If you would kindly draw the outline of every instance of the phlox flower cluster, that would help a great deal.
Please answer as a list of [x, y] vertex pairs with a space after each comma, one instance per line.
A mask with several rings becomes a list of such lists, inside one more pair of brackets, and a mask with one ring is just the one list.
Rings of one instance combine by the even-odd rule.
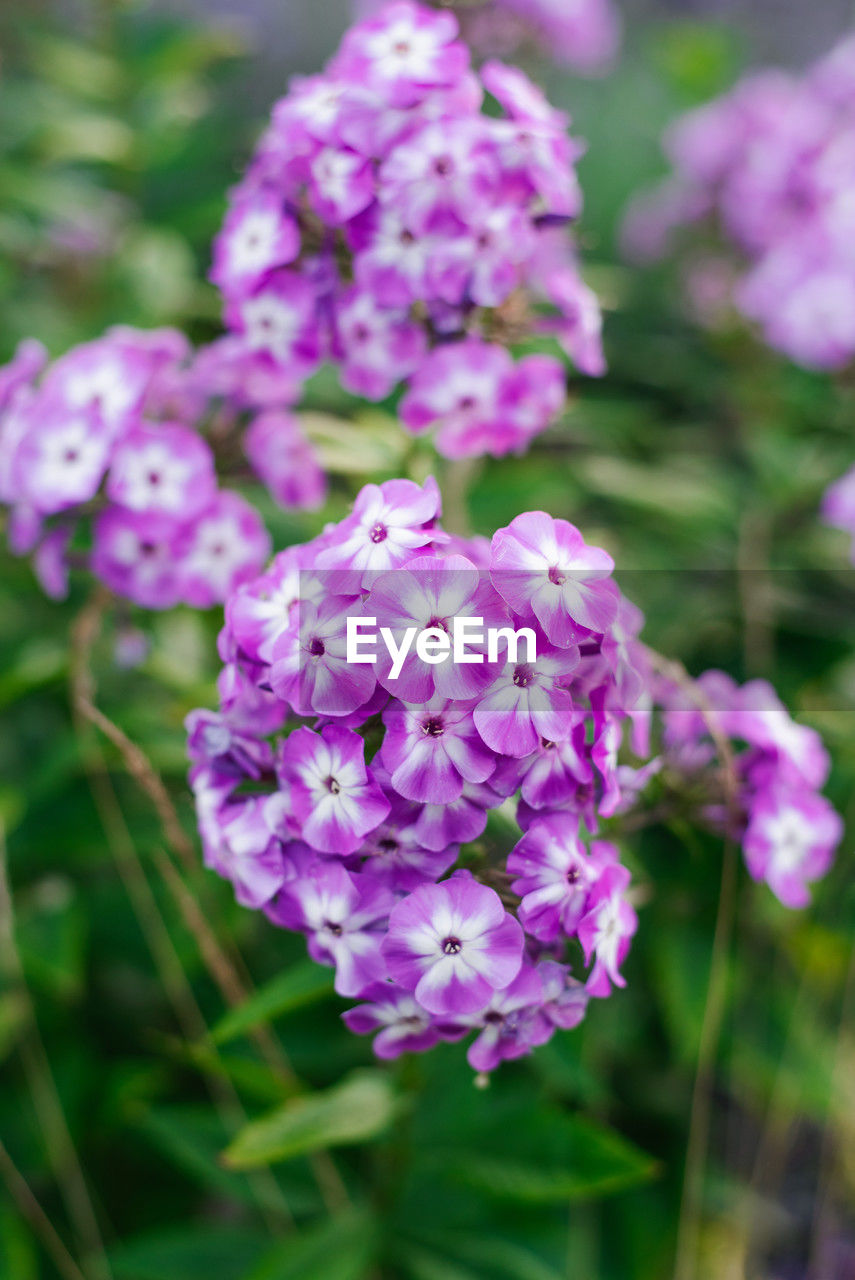
[[[230, 360], [226, 343], [193, 355], [185, 338], [175, 330], [140, 331], [120, 326], [95, 341], [78, 346], [49, 365], [40, 343], [23, 342], [11, 363], [0, 370], [0, 502], [10, 507], [9, 538], [14, 552], [33, 555], [36, 570], [47, 594], [59, 599], [67, 593], [70, 565], [83, 564], [113, 591], [148, 609], [164, 609], [183, 602], [199, 608], [222, 602], [241, 580], [257, 573], [270, 552], [269, 537], [257, 512], [240, 494], [219, 487], [213, 440], [229, 443], [246, 410], [257, 408], [244, 437], [245, 454], [278, 500], [286, 505], [316, 505], [324, 496], [324, 479], [292, 415], [282, 408], [280, 390], [275, 385], [255, 387], [243, 378], [240, 358]], [[198, 428], [208, 425], [210, 442]]]
[[[278, 926], [304, 933], [312, 958], [335, 969], [335, 991], [357, 1003], [343, 1017], [354, 1032], [376, 1032], [375, 1051], [384, 1058], [476, 1033], [467, 1055], [474, 1069], [485, 1072], [582, 1020], [588, 1000], [625, 984], [620, 970], [637, 923], [628, 895], [630, 874], [600, 824], [635, 800], [642, 771], [617, 761], [623, 739], [645, 754], [647, 653], [636, 639], [642, 615], [617, 589], [607, 552], [587, 545], [574, 525], [529, 511], [487, 540], [451, 537], [441, 529], [438, 486], [396, 479], [361, 489], [351, 514], [308, 543], [279, 552], [265, 572], [230, 595], [221, 642], [220, 710], [192, 712], [188, 720], [191, 779], [207, 865], [231, 881], [240, 903], [262, 911]], [[396, 675], [381, 647], [373, 664], [347, 661], [348, 618], [370, 619], [398, 640], [410, 626], [448, 635], [460, 617], [483, 620], [485, 628], [533, 633], [537, 650], [514, 650], [507, 634], [491, 660], [475, 637], [468, 662], [438, 664], [410, 651]]]
[[[536, 351], [515, 360], [507, 345], [532, 338], [560, 344], [585, 374], [603, 373], [598, 300], [581, 279], [568, 226], [581, 212], [581, 193], [574, 167], [581, 148], [567, 136], [567, 120], [520, 71], [494, 60], [475, 76], [454, 15], [397, 0], [350, 30], [323, 74], [293, 81], [289, 92], [277, 105], [244, 177], [231, 194], [228, 213], [215, 245], [212, 278], [223, 294], [230, 347], [257, 379], [291, 384], [295, 400], [306, 380], [325, 361], [332, 361], [345, 389], [375, 402], [401, 391], [398, 415], [415, 435], [433, 430], [438, 451], [449, 457], [520, 451], [560, 413], [566, 398], [564, 362], [557, 355]], [[483, 112], [485, 90], [494, 101], [493, 115]]]
[[[747, 76], [728, 93], [678, 119], [665, 136], [665, 148], [674, 171], [658, 188], [636, 199], [624, 230], [627, 249], [637, 257], [657, 258], [665, 254], [674, 232], [686, 226], [712, 221], [741, 258], [740, 274], [723, 265], [719, 274], [741, 313], [760, 326], [766, 343], [811, 369], [838, 369], [855, 356], [855, 241], [852, 234], [855, 188], [855, 36], [850, 36], [802, 75], [767, 69]], [[708, 277], [702, 291], [709, 296]]]
[[724, 672], [712, 670], [702, 674], [688, 703], [685, 688], [665, 684], [656, 697], [663, 709], [665, 758], [668, 766], [708, 787], [717, 750], [713, 735], [732, 739], [735, 793], [727, 806], [720, 796], [706, 806], [706, 815], [713, 825], [741, 841], [748, 872], [756, 881], [765, 881], [784, 905], [797, 909], [809, 903], [808, 885], [827, 873], [844, 828], [840, 817], [820, 791], [829, 777], [829, 758], [817, 732], [794, 722], [768, 682], [755, 679], [740, 687]]
[[[609, 67], [618, 52], [621, 36], [620, 16], [612, 0], [473, 0], [463, 0], [460, 4], [444, 4], [440, 7], [456, 9], [463, 35], [469, 45], [484, 56], [507, 56], [517, 51], [521, 45], [533, 44], [553, 61], [583, 74], [600, 74]], [[355, 0], [354, 11], [361, 18], [379, 12], [389, 0]]]

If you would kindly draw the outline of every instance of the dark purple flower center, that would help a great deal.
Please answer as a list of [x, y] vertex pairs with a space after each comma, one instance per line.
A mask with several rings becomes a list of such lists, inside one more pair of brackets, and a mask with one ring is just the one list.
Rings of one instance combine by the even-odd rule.
[[443, 940], [442, 947], [444, 954], [449, 955], [454, 955], [459, 954], [462, 949], [462, 943], [460, 939], [450, 935]]
[[161, 483], [162, 477], [160, 473], [156, 471], [150, 471], [148, 474], [148, 482], [150, 486], [155, 487], [159, 486]]
[[388, 536], [388, 530], [386, 526], [378, 522], [371, 530], [369, 536], [371, 541], [376, 544], [382, 543]]
[[318, 637], [313, 637], [308, 647], [308, 650], [311, 656], [318, 657], [323, 656], [325, 652], [325, 645], [322, 639]]
[[341, 790], [341, 786], [335, 777], [331, 776], [326, 779], [325, 784], [330, 793], [337, 796]]
[[496, 1025], [501, 1024], [505, 1021], [504, 1014], [494, 1010], [486, 1013], [484, 1020], [486, 1024]]
[[548, 578], [551, 583], [558, 586], [563, 585], [566, 580], [566, 576], [558, 566], [552, 566], [548, 572]]
[[69, 448], [64, 452], [64, 461], [68, 463], [73, 463], [77, 461], [79, 456], [77, 449]]
[[580, 878], [580, 873], [578, 868], [572, 867], [566, 872], [566, 879], [569, 884], [577, 884]]
[[399, 239], [400, 243], [407, 245], [415, 244], [415, 235], [409, 229], [404, 229], [400, 234]]
[[474, 397], [469, 394], [459, 398], [458, 405], [459, 410], [466, 411], [473, 409], [476, 402]]
[[339, 938], [342, 934], [343, 930], [340, 924], [326, 920], [324, 923], [324, 928], [334, 936]]
[[155, 543], [148, 541], [142, 541], [139, 545], [139, 550], [141, 557], [145, 558], [154, 556], [157, 550], [157, 547]]
[[552, 741], [541, 737], [541, 741], [540, 745], [543, 750], [549, 750], [554, 749], [556, 744]]
[[398, 841], [391, 837], [384, 837], [378, 841], [377, 845], [379, 852], [386, 854], [394, 853], [399, 848]]
[[423, 723], [422, 727], [425, 735], [436, 738], [442, 736], [445, 730], [443, 720], [437, 716], [429, 719]]
[[426, 629], [435, 628], [444, 631], [447, 635], [449, 632], [448, 626], [445, 619], [434, 617], [428, 621]]
[[515, 668], [513, 676], [513, 684], [518, 687], [525, 688], [532, 682], [534, 675], [532, 668], [524, 663]]
[[453, 170], [453, 164], [451, 158], [447, 156], [440, 156], [434, 162], [433, 168], [436, 174], [441, 177], [448, 176]]

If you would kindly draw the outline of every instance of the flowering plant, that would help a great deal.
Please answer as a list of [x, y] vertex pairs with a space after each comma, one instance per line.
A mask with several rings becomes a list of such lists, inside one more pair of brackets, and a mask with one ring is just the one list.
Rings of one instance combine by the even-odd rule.
[[[486, 1072], [582, 1021], [588, 999], [624, 985], [621, 968], [637, 925], [628, 871], [614, 842], [599, 837], [601, 824], [636, 807], [646, 785], [665, 767], [672, 791], [698, 784], [707, 797], [695, 809], [744, 842], [748, 869], [791, 907], [807, 903], [806, 883], [826, 872], [841, 832], [838, 816], [817, 792], [827, 777], [827, 759], [816, 734], [793, 724], [770, 688], [757, 682], [742, 689], [713, 671], [700, 681], [688, 707], [685, 687], [656, 674], [638, 637], [642, 616], [614, 583], [612, 559], [567, 522], [536, 511], [520, 515], [487, 544], [443, 532], [437, 484], [395, 480], [361, 490], [352, 513], [307, 544], [279, 553], [266, 573], [239, 587], [226, 604], [219, 711], [195, 710], [188, 719], [191, 776], [207, 864], [232, 882], [239, 902], [264, 911], [275, 925], [305, 933], [312, 958], [335, 967], [337, 993], [362, 1002], [343, 1016], [352, 1031], [377, 1031], [375, 1051], [385, 1058], [479, 1032], [467, 1054], [472, 1067]], [[749, 744], [732, 773], [733, 794], [719, 794], [713, 742], [724, 736]], [[381, 626], [390, 652], [357, 659], [348, 644], [352, 620]], [[456, 622], [492, 620], [503, 646], [485, 654], [482, 634], [458, 651]], [[664, 707], [664, 761], [650, 758], [650, 717], [654, 698]], [[514, 833], [511, 849], [487, 830], [492, 812]], [[618, 761], [625, 737], [646, 762], [638, 769]], [[413, 651], [401, 638], [419, 627], [434, 641]], [[518, 644], [523, 633], [533, 642], [523, 655]]]

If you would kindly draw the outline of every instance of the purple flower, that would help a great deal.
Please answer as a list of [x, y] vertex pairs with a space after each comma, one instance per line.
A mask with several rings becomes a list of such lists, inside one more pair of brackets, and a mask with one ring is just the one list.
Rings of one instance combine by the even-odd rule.
[[541, 421], [533, 431], [519, 422], [513, 391], [517, 381], [514, 362], [505, 348], [473, 338], [459, 343], [437, 347], [411, 379], [410, 387], [400, 406], [401, 419], [414, 433], [435, 426], [437, 449], [446, 456], [456, 458], [487, 452], [498, 456], [523, 446], [534, 432], [547, 424]]
[[578, 833], [578, 826], [565, 814], [551, 814], [534, 822], [508, 857], [507, 871], [517, 877], [511, 887], [522, 899], [518, 914], [526, 931], [546, 943], [554, 942], [562, 933], [572, 937], [585, 913], [590, 890], [601, 869], [596, 860], [590, 859]]
[[480, 1072], [491, 1072], [503, 1061], [513, 1060], [530, 1053], [535, 1046], [545, 1043], [553, 1034], [554, 1026], [542, 1013], [543, 988], [538, 970], [527, 962], [507, 987], [494, 993], [484, 1009], [466, 1020], [481, 1031], [467, 1052], [467, 1060], [473, 1069]]
[[621, 987], [627, 985], [619, 970], [629, 950], [630, 941], [637, 928], [637, 915], [625, 896], [631, 878], [629, 870], [617, 862], [617, 852], [606, 845], [605, 851], [596, 847], [607, 842], [595, 842], [591, 851], [608, 859], [607, 864], [590, 893], [585, 914], [576, 929], [588, 964], [594, 958], [594, 964], [586, 985], [590, 996], [604, 997], [610, 995], [612, 984]]
[[352, 514], [342, 521], [335, 535], [319, 553], [315, 562], [317, 569], [347, 568], [362, 571], [383, 571], [401, 566], [415, 550], [427, 547], [435, 540], [445, 538], [434, 527], [434, 521], [440, 516], [441, 500], [436, 481], [430, 476], [422, 487], [408, 480], [390, 480], [381, 485], [366, 485], [357, 497]]
[[376, 679], [372, 666], [355, 665], [347, 661], [346, 627], [348, 618], [359, 613], [359, 604], [351, 597], [331, 596], [318, 606], [308, 602], [301, 605], [298, 618], [287, 631], [283, 631], [273, 645], [271, 657], [270, 682], [274, 692], [300, 715], [346, 716], [365, 704], [375, 691]]
[[257, 278], [276, 268], [292, 263], [299, 254], [300, 236], [296, 220], [283, 209], [281, 203], [272, 192], [252, 191], [231, 207], [214, 245], [214, 262], [210, 279], [225, 292], [250, 291]]
[[824, 521], [829, 525], [847, 532], [853, 539], [851, 558], [855, 564], [855, 466], [842, 477], [829, 487], [824, 496], [821, 513]]
[[[404, 567], [373, 578], [364, 613], [376, 617], [377, 626], [391, 632], [398, 653], [407, 653], [402, 662], [394, 660], [388, 644], [379, 646], [377, 653], [377, 678], [388, 691], [405, 702], [423, 703], [435, 696], [465, 700], [479, 694], [495, 677], [497, 665], [486, 662], [486, 630], [508, 625], [507, 609], [490, 584], [489, 578], [462, 555], [447, 555], [441, 559], [417, 555]], [[406, 635], [432, 629], [441, 645], [447, 636], [447, 650], [443, 662], [424, 661], [413, 644], [405, 651]], [[452, 644], [455, 619], [471, 619], [470, 639], [458, 645], [467, 661], [460, 662]], [[442, 648], [432, 656], [443, 657]]]
[[250, 296], [237, 298], [227, 317], [231, 326], [242, 335], [249, 351], [264, 354], [290, 372], [295, 379], [301, 380], [314, 370], [321, 356], [321, 338], [316, 312], [317, 304], [315, 290], [308, 278], [291, 270], [282, 270], [270, 278]]
[[294, 731], [284, 745], [282, 755], [283, 775], [292, 792], [293, 812], [306, 842], [322, 853], [351, 854], [358, 849], [367, 833], [379, 825], [389, 812], [389, 803], [365, 766], [363, 741], [354, 731], [330, 725], [318, 733], [304, 727]]
[[341, 295], [335, 306], [335, 328], [342, 359], [341, 384], [355, 394], [378, 401], [389, 394], [400, 380], [410, 375], [423, 359], [427, 344], [424, 329], [409, 319], [406, 313], [379, 307], [369, 291], [353, 287]]
[[146, 608], [165, 609], [174, 606], [182, 596], [181, 569], [186, 537], [184, 528], [174, 520], [109, 507], [95, 521], [93, 535], [92, 571], [112, 590]]
[[422, 97], [427, 89], [454, 84], [466, 69], [468, 61], [465, 47], [456, 40], [459, 26], [451, 14], [438, 14], [406, 0], [395, 0], [377, 18], [363, 23], [349, 32], [332, 67], [343, 78], [376, 92], [389, 105], [408, 106]]
[[419, 1052], [432, 1048], [440, 1041], [440, 1033], [431, 1016], [418, 1002], [411, 992], [390, 982], [376, 982], [360, 993], [365, 1002], [343, 1013], [342, 1018], [349, 1029], [356, 1034], [371, 1034], [376, 1032], [372, 1047], [375, 1054], [383, 1060], [394, 1059], [406, 1052]]
[[406, 825], [413, 815], [409, 811], [413, 806], [406, 806], [396, 797], [389, 817], [369, 835], [358, 855], [363, 858], [362, 868], [365, 873], [385, 882], [396, 892], [410, 892], [427, 881], [434, 882], [449, 870], [458, 859], [459, 846], [451, 844], [440, 850], [430, 849], [420, 838], [415, 825]]
[[269, 411], [255, 418], [245, 433], [244, 447], [248, 460], [275, 500], [283, 507], [315, 510], [323, 504], [327, 491], [326, 477], [312, 445], [306, 438], [296, 417], [290, 413]]
[[565, 966], [549, 960], [541, 960], [537, 965], [542, 987], [542, 1014], [556, 1027], [567, 1030], [574, 1029], [584, 1019], [589, 999], [587, 987], [573, 978]]
[[573, 699], [561, 682], [578, 665], [578, 649], [557, 650], [540, 642], [535, 662], [509, 659], [496, 679], [479, 701], [473, 713], [474, 723], [483, 741], [495, 752], [514, 758], [527, 756], [535, 750], [541, 740], [558, 741], [571, 736], [573, 725]]
[[183, 426], [162, 424], [155, 426], [137, 426], [125, 434], [113, 454], [107, 484], [107, 496], [118, 505], [130, 510], [150, 512], [184, 521], [191, 519], [214, 500], [217, 486], [213, 457], [209, 447], [198, 434]]
[[753, 801], [748, 827], [744, 840], [744, 851], [748, 869], [753, 879], [766, 882], [784, 905], [793, 908], [805, 907], [810, 901], [807, 883], [826, 875], [843, 832], [842, 821], [825, 798], [814, 793], [787, 788], [763, 790]]
[[220, 846], [216, 869], [233, 883], [236, 899], [242, 906], [257, 909], [269, 903], [282, 888], [290, 873], [281, 841], [273, 834], [267, 818], [264, 798], [253, 796], [225, 807], [220, 816]]
[[484, 744], [472, 720], [473, 702], [448, 701], [436, 694], [430, 701], [415, 706], [393, 701], [383, 714], [386, 730], [381, 751], [382, 762], [390, 774], [393, 787], [406, 799], [431, 804], [447, 804], [461, 798], [465, 783], [484, 783], [494, 771], [497, 762], [493, 753]]
[[394, 899], [390, 893], [369, 877], [348, 873], [340, 864], [329, 861], [313, 860], [301, 868], [296, 878], [288, 881], [269, 913], [277, 924], [306, 933], [310, 955], [320, 963], [335, 965], [335, 990], [339, 995], [355, 997], [385, 976], [385, 964], [380, 948], [389, 911]]
[[571, 735], [563, 741], [558, 742], [543, 738], [538, 741], [533, 752], [521, 759], [510, 757], [504, 759], [491, 779], [491, 785], [499, 792], [511, 794], [519, 790], [525, 803], [535, 809], [565, 808], [571, 806], [580, 789], [591, 784], [593, 774], [586, 743], [587, 714], [582, 708], [574, 707], [571, 713], [572, 726]]
[[84, 411], [70, 412], [64, 405], [45, 410], [34, 405], [29, 415], [29, 423], [18, 446], [13, 467], [13, 479], [19, 499], [23, 498], [42, 514], [50, 514], [84, 503], [94, 497], [100, 486], [108, 463], [111, 441], [110, 435], [100, 420]]
[[535, 616], [552, 644], [567, 647], [578, 640], [580, 627], [598, 633], [606, 632], [618, 613], [615, 596], [605, 580], [613, 570], [613, 560], [604, 550], [586, 545], [578, 530], [567, 521], [554, 519], [543, 512], [531, 512], [517, 517], [509, 526], [495, 533], [492, 544], [491, 574], [495, 587], [514, 611], [522, 617]]
[[300, 569], [298, 555], [292, 548], [276, 556], [269, 569], [253, 580], [242, 585], [230, 595], [226, 604], [227, 632], [237, 648], [244, 656], [252, 660], [266, 663], [271, 661], [274, 645], [278, 637], [289, 628], [300, 597]]
[[258, 513], [238, 494], [222, 490], [193, 523], [188, 534], [181, 567], [181, 597], [196, 608], [205, 608], [225, 600], [230, 592], [257, 572], [270, 552], [270, 538]]
[[517, 921], [505, 911], [497, 894], [465, 873], [456, 873], [451, 879], [440, 884], [420, 887], [393, 907], [382, 949], [391, 976], [404, 988], [414, 992], [419, 1003], [432, 1014], [451, 1017], [473, 1013], [487, 1003], [494, 992], [507, 988], [523, 966], [523, 933]]

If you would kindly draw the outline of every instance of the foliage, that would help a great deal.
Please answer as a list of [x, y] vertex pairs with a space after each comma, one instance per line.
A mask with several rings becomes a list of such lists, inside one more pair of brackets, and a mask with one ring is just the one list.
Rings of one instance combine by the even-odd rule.
[[[138, 1280], [654, 1280], [671, 1273], [675, 1244], [688, 1215], [681, 1193], [718, 905], [722, 847], [673, 823], [640, 829], [631, 856], [645, 899], [624, 993], [593, 1008], [581, 1030], [561, 1037], [477, 1091], [453, 1048], [382, 1069], [340, 1023], [326, 972], [304, 967], [302, 944], [234, 905], [227, 889], [186, 855], [193, 823], [184, 782], [183, 714], [214, 699], [216, 613], [114, 619], [90, 656], [103, 712], [139, 745], [165, 783], [179, 826], [171, 830], [113, 741], [72, 713], [68, 682], [82, 680], [79, 593], [61, 608], [44, 600], [25, 564], [4, 555], [0, 580], [0, 808], [15, 910], [0, 890], [0, 1139], [87, 1277]], [[817, 1250], [853, 1251], [852, 951], [855, 899], [848, 867], [855, 789], [855, 612], [844, 541], [815, 520], [822, 489], [851, 462], [852, 388], [793, 368], [739, 332], [711, 335], [695, 327], [668, 272], [635, 274], [618, 260], [614, 235], [626, 197], [658, 171], [657, 133], [675, 111], [722, 88], [733, 73], [736, 43], [698, 25], [643, 31], [613, 79], [582, 84], [553, 69], [544, 73], [553, 100], [573, 110], [574, 130], [590, 142], [582, 165], [591, 282], [608, 302], [608, 379], [582, 389], [569, 414], [525, 459], [484, 463], [455, 516], [486, 533], [533, 504], [572, 519], [614, 552], [624, 588], [646, 609], [650, 642], [699, 671], [710, 666], [771, 678], [795, 714], [823, 731], [836, 765], [829, 794], [850, 824], [839, 861], [807, 914], [789, 914], [741, 876], [727, 955], [724, 1030], [701, 1091], [712, 1107], [700, 1226], [700, 1277], [805, 1275], [840, 1276]], [[237, 49], [220, 34], [108, 3], [86, 6], [87, 30], [74, 36], [23, 4], [4, 17], [6, 56], [0, 88], [0, 286], [4, 355], [28, 332], [59, 350], [113, 322], [179, 322], [207, 335], [217, 319], [213, 294], [201, 280], [244, 128], [226, 113], [220, 74]], [[335, 421], [343, 397], [319, 379], [311, 389], [317, 429], [340, 474], [330, 506], [340, 516], [361, 476], [396, 473], [398, 438], [373, 409], [350, 442]], [[0, 1206], [0, 1274], [15, 1280], [51, 1280], [60, 1274], [45, 1235], [8, 1197]], [[278, 546], [314, 536], [322, 518], [265, 509]], [[129, 627], [145, 629], [149, 652], [136, 670], [115, 663], [116, 644]], [[77, 1153], [101, 1229], [93, 1233], [72, 1151]], [[231, 73], [249, 84], [251, 61]]]

